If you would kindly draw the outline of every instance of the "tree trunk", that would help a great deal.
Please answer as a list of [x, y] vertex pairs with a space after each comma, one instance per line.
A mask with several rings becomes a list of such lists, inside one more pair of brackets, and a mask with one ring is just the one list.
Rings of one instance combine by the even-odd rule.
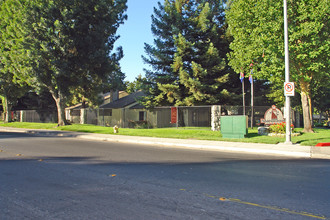
[[301, 92], [301, 99], [303, 114], [304, 127], [303, 132], [305, 132], [309, 133], [313, 132], [312, 128], [311, 107], [311, 99], [309, 95], [310, 93], [310, 84], [307, 82], [303, 80], [300, 80]]
[[8, 100], [7, 96], [4, 96], [4, 107], [3, 105], [4, 109], [4, 113], [5, 115], [4, 122], [7, 123], [11, 121], [11, 107], [8, 101]]
[[312, 99], [310, 95], [307, 96], [309, 106], [309, 110], [310, 118], [311, 127], [313, 127], [313, 112]]
[[303, 114], [304, 127], [303, 132], [313, 132], [312, 127], [310, 115], [310, 110], [308, 102], [308, 97], [306, 93], [305, 92], [301, 92], [301, 99]]
[[58, 126], [61, 126], [68, 125], [68, 121], [67, 123], [65, 116], [65, 111], [64, 98], [61, 92], [60, 91], [56, 93], [54, 91], [50, 91], [55, 101], [57, 107], [58, 119]]

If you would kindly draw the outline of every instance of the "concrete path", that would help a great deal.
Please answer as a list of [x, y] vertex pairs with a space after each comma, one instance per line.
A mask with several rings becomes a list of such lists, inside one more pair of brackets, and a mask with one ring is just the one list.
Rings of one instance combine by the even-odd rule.
[[89, 140], [117, 142], [127, 143], [144, 144], [168, 147], [177, 147], [194, 149], [224, 151], [224, 152], [239, 153], [245, 153], [265, 155], [288, 156], [292, 157], [305, 158], [326, 159], [330, 159], [330, 146], [319, 147], [311, 146], [302, 146], [298, 144], [286, 145], [288, 144], [263, 144], [253, 143], [231, 142], [184, 139], [162, 138], [131, 136], [104, 134], [97, 134], [77, 132], [31, 129], [24, 129], [0, 127], [0, 132], [21, 132], [44, 136], [59, 136], [77, 138]]

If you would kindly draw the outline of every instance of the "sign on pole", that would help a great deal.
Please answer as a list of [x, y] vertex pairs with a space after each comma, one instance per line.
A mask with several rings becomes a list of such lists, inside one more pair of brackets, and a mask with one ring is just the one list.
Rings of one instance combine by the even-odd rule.
[[177, 123], [177, 107], [171, 107], [171, 123], [173, 123], [173, 124]]
[[294, 87], [294, 83], [292, 82], [285, 82], [284, 85], [284, 92], [285, 96], [293, 96], [295, 95], [294, 90], [295, 90]]

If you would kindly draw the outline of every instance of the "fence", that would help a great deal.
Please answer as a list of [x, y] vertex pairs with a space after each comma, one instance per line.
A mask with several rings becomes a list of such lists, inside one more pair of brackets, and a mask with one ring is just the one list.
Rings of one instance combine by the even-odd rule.
[[[245, 106], [247, 107], [239, 106], [214, 105], [212, 106], [199, 106], [189, 107], [185, 106], [173, 107], [157, 107], [151, 110], [130, 108], [114, 109], [106, 109], [102, 108], [98, 109], [77, 109], [66, 111], [66, 117], [71, 123], [92, 124], [102, 126], [112, 126], [116, 125], [123, 128], [138, 126], [163, 128], [168, 127], [212, 127], [213, 130], [218, 130], [220, 127], [220, 117], [223, 115], [247, 115], [249, 120], [249, 126], [258, 126], [263, 123], [262, 120], [267, 110], [270, 109], [270, 106]], [[23, 110], [18, 112], [18, 120], [24, 122], [57, 122], [57, 113], [52, 111]], [[301, 123], [301, 118], [299, 113], [291, 111], [292, 115], [291, 116], [292, 121], [296, 127], [300, 127]]]
[[[10, 116], [11, 120], [14, 121], [26, 122], [45, 123], [57, 123], [57, 113], [56, 111], [42, 110], [18, 110], [16, 111], [11, 111]], [[1, 117], [4, 117], [4, 113], [1, 113]]]
[[181, 106], [179, 107], [175, 107], [174, 111], [176, 111], [176, 117], [174, 121], [173, 116], [173, 107], [156, 107], [153, 111], [156, 115], [156, 121], [157, 127], [161, 128], [166, 127], [211, 127], [211, 106], [197, 106], [191, 107]]
[[46, 123], [57, 123], [57, 112], [45, 110], [25, 110], [23, 111], [17, 111], [18, 116], [17, 119], [18, 120], [22, 122], [27, 122]]
[[[171, 120], [171, 116], [173, 116], [171, 110], [174, 107], [161, 107], [155, 108], [157, 115], [157, 127], [212, 127], [212, 130], [220, 130], [220, 117], [223, 115], [248, 115], [248, 124], [250, 127], [261, 126], [264, 122], [265, 112], [271, 108], [270, 106], [253, 106], [255, 107], [247, 106], [237, 106], [215, 105], [212, 106], [205, 106], [183, 107], [180, 106], [175, 109], [177, 115], [175, 121]], [[291, 111], [291, 116], [292, 122], [296, 127], [300, 127], [300, 116], [298, 112]], [[284, 109], [280, 110], [283, 112]]]

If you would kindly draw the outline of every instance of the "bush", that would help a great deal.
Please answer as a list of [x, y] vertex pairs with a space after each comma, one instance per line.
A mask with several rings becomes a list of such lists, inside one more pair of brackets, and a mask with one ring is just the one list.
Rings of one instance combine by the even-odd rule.
[[324, 123], [314, 122], [314, 127], [323, 127], [324, 125]]
[[[270, 133], [282, 133], [282, 134], [286, 133], [286, 124], [287, 123], [284, 122], [275, 124], [269, 126], [269, 129]], [[294, 127], [292, 123], [291, 125], [291, 129], [292, 133], [294, 131]]]
[[129, 123], [129, 128], [141, 129], [145, 129], [149, 128], [147, 121], [134, 121], [130, 120]]

